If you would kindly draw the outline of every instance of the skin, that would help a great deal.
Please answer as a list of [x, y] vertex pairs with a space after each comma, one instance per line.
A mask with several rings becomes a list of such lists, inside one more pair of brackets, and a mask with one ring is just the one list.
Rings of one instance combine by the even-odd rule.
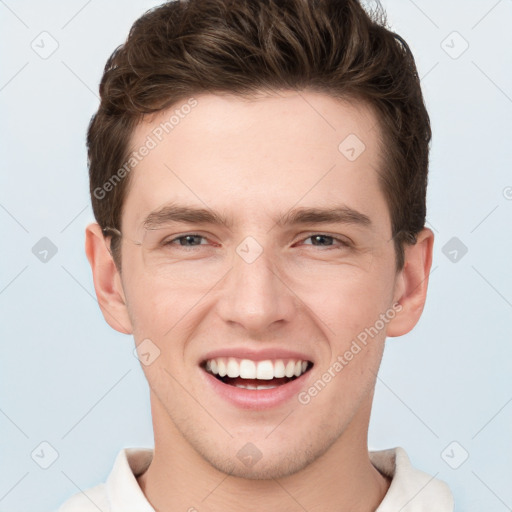
[[[282, 91], [250, 99], [226, 95], [198, 95], [198, 105], [135, 167], [123, 210], [122, 273], [116, 267], [97, 223], [86, 228], [86, 253], [91, 265], [97, 297], [106, 320], [115, 330], [133, 335], [137, 344], [148, 337], [161, 352], [151, 365], [141, 365], [149, 384], [155, 442], [154, 459], [145, 473], [137, 478], [142, 490], [155, 510], [245, 511], [274, 510], [297, 511], [375, 511], [391, 483], [371, 465], [367, 447], [367, 434], [374, 388], [386, 336], [401, 336], [412, 329], [422, 314], [432, 259], [433, 233], [427, 227], [417, 235], [417, 244], [405, 247], [405, 267], [397, 274], [388, 208], [377, 179], [381, 163], [379, 129], [373, 112], [362, 103], [346, 102], [312, 91]], [[300, 350], [315, 363], [304, 384], [306, 390], [349, 348], [353, 340], [398, 302], [402, 309], [306, 406], [294, 399], [269, 410], [242, 410], [221, 399], [200, 377], [199, 361], [209, 350], [245, 346], [255, 350], [272, 347]], [[205, 238], [192, 254], [174, 244], [164, 256], [136, 243], [146, 239], [139, 225], [147, 214], [170, 200], [222, 213], [232, 221], [232, 227], [196, 224], [176, 224], [175, 236], [198, 232]], [[333, 223], [279, 227], [274, 220], [294, 207], [323, 207], [344, 204], [370, 217], [371, 226]], [[140, 147], [154, 128], [170, 116], [165, 112], [137, 126], [132, 137], [132, 148]], [[350, 133], [357, 135], [367, 147], [355, 161], [349, 161], [337, 148]], [[250, 265], [235, 250], [248, 235], [255, 239], [264, 252]], [[237, 452], [250, 441], [263, 455], [251, 468], [237, 459]], [[317, 246], [310, 237], [317, 232], [352, 241], [349, 247], [324, 240]]]

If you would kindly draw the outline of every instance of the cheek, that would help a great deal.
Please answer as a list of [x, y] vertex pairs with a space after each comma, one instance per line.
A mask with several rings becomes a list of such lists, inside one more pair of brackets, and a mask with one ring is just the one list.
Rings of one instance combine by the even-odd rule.
[[[335, 396], [341, 408], [349, 408], [354, 401], [362, 400], [373, 386], [383, 353], [387, 326], [396, 313], [391, 307], [392, 289], [392, 280], [379, 278], [377, 274], [331, 282], [332, 290], [327, 296], [318, 292], [311, 298], [316, 305], [311, 304], [322, 321], [322, 328], [329, 346], [329, 357], [321, 369], [323, 375], [319, 380], [333, 382], [331, 399]], [[326, 407], [330, 398], [327, 393], [323, 398]]]
[[134, 337], [137, 343], [146, 338], [155, 339], [160, 338], [164, 323], [168, 323], [172, 320], [166, 314], [172, 305], [173, 299], [176, 294], [166, 292], [163, 288], [140, 272], [135, 272], [131, 267], [126, 273], [129, 277], [125, 283], [125, 293], [127, 301], [128, 310], [132, 324]]
[[128, 309], [133, 328], [134, 337], [137, 343], [147, 338], [151, 339], [163, 352], [169, 352], [171, 346], [179, 350], [179, 339], [186, 339], [193, 329], [195, 323], [199, 322], [203, 314], [204, 303], [201, 299], [205, 292], [204, 286], [198, 283], [185, 285], [182, 281], [178, 283], [168, 279], [158, 279], [153, 276], [148, 276], [142, 273], [138, 274], [133, 273], [131, 279], [126, 288], [126, 294], [129, 305]]
[[326, 331], [329, 338], [346, 340], [347, 335], [355, 335], [364, 328], [373, 325], [381, 313], [384, 313], [389, 308], [393, 290], [393, 279], [388, 268], [374, 268], [372, 272], [363, 271], [359, 268], [341, 266], [332, 268], [317, 275], [313, 286], [311, 282], [302, 284], [295, 282], [295, 288], [299, 297], [304, 298], [304, 302], [316, 315], [324, 326], [329, 327]]

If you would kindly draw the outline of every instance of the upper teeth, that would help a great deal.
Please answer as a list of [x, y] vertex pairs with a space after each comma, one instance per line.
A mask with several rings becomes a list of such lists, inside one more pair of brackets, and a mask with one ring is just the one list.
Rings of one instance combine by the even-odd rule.
[[309, 362], [302, 360], [271, 360], [253, 361], [248, 359], [226, 358], [221, 357], [212, 359], [206, 361], [206, 370], [211, 373], [222, 377], [227, 376], [231, 378], [240, 377], [244, 379], [254, 379], [269, 380], [276, 378], [299, 376], [306, 371]]

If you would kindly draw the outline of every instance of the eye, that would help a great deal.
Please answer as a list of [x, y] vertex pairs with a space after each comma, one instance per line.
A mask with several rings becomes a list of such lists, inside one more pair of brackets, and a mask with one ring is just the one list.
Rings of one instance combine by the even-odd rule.
[[197, 234], [185, 234], [169, 240], [168, 241], [164, 241], [163, 245], [177, 245], [183, 247], [194, 247], [199, 245], [203, 245], [200, 240], [208, 241], [204, 236]]
[[311, 240], [313, 243], [305, 243], [305, 245], [311, 245], [321, 247], [333, 247], [335, 248], [340, 246], [344, 247], [348, 247], [350, 246], [349, 242], [339, 238], [325, 234], [318, 233], [311, 235], [303, 240]]
[[[303, 244], [306, 245], [310, 245], [318, 247], [331, 248], [349, 247], [350, 243], [343, 239], [330, 235], [319, 233], [315, 233], [304, 239]], [[207, 238], [197, 233], [188, 233], [161, 242], [163, 246], [176, 246], [186, 248], [190, 248], [197, 247], [201, 245], [208, 245], [209, 242]], [[311, 239], [311, 243], [305, 242]]]

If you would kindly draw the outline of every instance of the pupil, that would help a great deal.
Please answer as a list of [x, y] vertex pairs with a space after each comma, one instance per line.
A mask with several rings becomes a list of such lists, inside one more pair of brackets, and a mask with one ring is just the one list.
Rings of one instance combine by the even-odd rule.
[[197, 241], [200, 237], [196, 235], [187, 235], [181, 239], [181, 245], [187, 245], [188, 242], [192, 243], [190, 244], [192, 245], [196, 245], [198, 244], [193, 244], [194, 240]]
[[[329, 240], [331, 239], [331, 237], [323, 235], [315, 235], [313, 238], [314, 241], [320, 241], [320, 243], [323, 239], [325, 241], [326, 239]], [[318, 245], [316, 244], [314, 243], [314, 245]], [[330, 245], [329, 243], [328, 245]]]

